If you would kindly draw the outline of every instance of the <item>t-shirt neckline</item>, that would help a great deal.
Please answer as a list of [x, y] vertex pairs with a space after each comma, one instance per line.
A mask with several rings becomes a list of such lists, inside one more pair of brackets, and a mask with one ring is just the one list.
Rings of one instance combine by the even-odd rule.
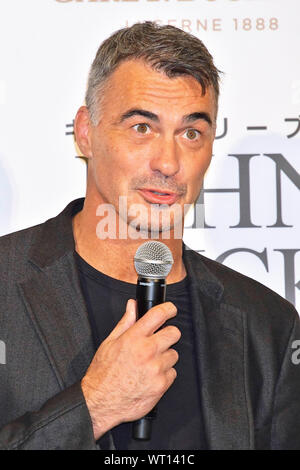
[[[136, 288], [136, 284], [127, 282], [120, 280], [116, 279], [105, 274], [95, 268], [88, 263], [75, 251], [75, 257], [77, 264], [79, 270], [85, 275], [91, 279], [108, 288], [133, 295], [135, 298]], [[168, 297], [176, 297], [185, 291], [187, 287], [188, 283], [188, 276], [185, 276], [185, 278], [177, 282], [173, 283], [167, 285], [167, 293]]]

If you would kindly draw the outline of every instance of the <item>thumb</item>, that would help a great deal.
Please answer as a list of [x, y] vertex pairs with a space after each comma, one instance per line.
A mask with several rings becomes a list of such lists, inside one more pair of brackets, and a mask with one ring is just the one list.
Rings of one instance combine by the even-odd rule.
[[137, 314], [136, 301], [133, 299], [129, 299], [127, 302], [126, 306], [126, 310], [123, 316], [112, 331], [109, 336], [109, 339], [116, 339], [120, 336], [132, 326], [136, 321]]

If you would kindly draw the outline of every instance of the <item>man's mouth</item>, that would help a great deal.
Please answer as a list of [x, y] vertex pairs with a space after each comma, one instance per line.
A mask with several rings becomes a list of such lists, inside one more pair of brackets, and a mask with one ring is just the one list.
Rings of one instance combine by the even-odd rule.
[[158, 192], [153, 190], [149, 190], [154, 194], [163, 195], [168, 195], [171, 193], [166, 193]]
[[166, 190], [159, 188], [145, 188], [137, 190], [139, 191], [139, 192], [144, 198], [147, 202], [159, 204], [166, 204], [170, 205], [174, 203], [179, 197], [179, 194]]

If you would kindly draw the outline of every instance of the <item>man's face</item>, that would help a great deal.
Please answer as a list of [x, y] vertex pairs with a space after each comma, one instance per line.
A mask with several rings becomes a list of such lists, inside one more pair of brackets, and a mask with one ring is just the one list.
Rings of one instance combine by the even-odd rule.
[[[185, 75], [170, 79], [162, 72], [155, 71], [142, 60], [130, 60], [120, 64], [108, 80], [102, 103], [100, 121], [97, 126], [90, 125], [88, 133], [89, 149], [84, 153], [89, 157], [88, 182], [88, 190], [92, 191], [98, 202], [111, 203], [119, 213], [119, 196], [126, 196], [128, 209], [134, 204], [141, 204], [148, 217], [144, 217], [139, 225], [142, 230], [150, 230], [151, 209], [159, 208], [158, 204], [164, 204], [164, 212], [169, 211], [171, 216], [171, 229], [175, 222], [171, 208], [179, 205], [184, 215], [184, 205], [193, 203], [197, 198], [201, 189], [204, 175], [210, 163], [215, 132], [216, 106], [213, 89], [209, 87], [203, 97], [201, 85], [192, 77]], [[128, 218], [128, 222], [137, 217], [130, 214]], [[154, 190], [165, 195], [155, 194]], [[164, 230], [160, 222], [159, 229]]]

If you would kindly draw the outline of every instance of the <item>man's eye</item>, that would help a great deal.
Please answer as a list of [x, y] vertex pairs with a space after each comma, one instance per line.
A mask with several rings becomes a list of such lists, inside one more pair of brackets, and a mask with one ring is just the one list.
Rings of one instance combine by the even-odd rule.
[[150, 129], [148, 124], [144, 123], [139, 123], [141, 124], [137, 124], [132, 127], [139, 133], [144, 134], [148, 133], [148, 132]]
[[191, 140], [195, 140], [200, 136], [200, 132], [198, 130], [194, 129], [187, 129], [185, 133], [185, 134], [187, 138], [187, 139]]

